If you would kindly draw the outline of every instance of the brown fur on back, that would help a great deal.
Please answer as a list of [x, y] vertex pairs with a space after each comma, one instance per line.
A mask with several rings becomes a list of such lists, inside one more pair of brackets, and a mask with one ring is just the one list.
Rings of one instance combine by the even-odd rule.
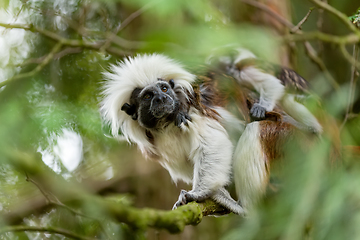
[[215, 109], [213, 108], [219, 106], [224, 106], [224, 99], [220, 96], [219, 92], [216, 87], [216, 83], [211, 79], [209, 77], [203, 76], [199, 76], [198, 79], [201, 83], [200, 85], [196, 86], [194, 86], [194, 97], [193, 97], [191, 102], [193, 106], [206, 116], [210, 117], [216, 120], [219, 120], [219, 115]]
[[277, 120], [274, 119], [273, 113], [269, 113], [269, 118], [271, 119], [267, 120], [260, 121], [260, 140], [265, 153], [270, 164], [274, 159], [282, 158], [282, 149], [285, 143], [293, 136], [295, 131], [295, 127], [289, 123], [282, 121], [281, 117]]

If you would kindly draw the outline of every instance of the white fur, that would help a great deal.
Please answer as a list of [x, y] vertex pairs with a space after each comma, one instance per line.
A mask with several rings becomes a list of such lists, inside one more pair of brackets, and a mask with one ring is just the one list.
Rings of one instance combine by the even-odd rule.
[[253, 88], [260, 94], [260, 99], [259, 104], [264, 107], [268, 111], [272, 111], [276, 104], [282, 97], [284, 95], [285, 87], [281, 84], [280, 80], [273, 76], [269, 74], [263, 72], [254, 67], [250, 66], [237, 73], [236, 79], [240, 82], [240, 84], [248, 87]]
[[264, 72], [254, 66], [248, 66], [240, 71], [236, 68], [236, 64], [242, 60], [249, 58], [257, 58], [254, 54], [248, 50], [240, 48], [237, 48], [238, 54], [232, 66], [229, 71], [236, 79], [240, 85], [252, 89], [254, 89], [260, 94], [259, 105], [263, 107], [268, 111], [272, 111], [276, 104], [281, 104], [284, 108], [286, 112], [296, 120], [308, 127], [310, 131], [320, 134], [322, 132], [322, 128], [317, 120], [305, 106], [295, 101], [294, 97], [292, 95], [285, 92], [285, 87], [278, 78], [270, 74]]
[[[132, 91], [137, 87], [141, 88], [158, 81], [158, 78], [173, 79], [176, 86], [180, 86], [190, 94], [194, 94], [191, 83], [195, 80], [195, 76], [184, 70], [181, 65], [162, 55], [155, 54], [151, 55], [141, 55], [131, 58], [111, 67], [111, 72], [104, 73], [106, 80], [103, 93], [105, 97], [101, 103], [101, 111], [106, 121], [111, 124], [112, 134], [118, 136], [119, 129], [129, 142], [137, 143], [143, 154], [156, 160], [168, 171], [175, 182], [179, 180], [192, 184], [192, 190], [186, 193], [188, 197], [194, 200], [199, 200], [211, 197], [216, 201], [236, 213], [242, 214], [243, 210], [230, 196], [224, 188], [230, 181], [232, 162], [232, 155], [233, 147], [226, 131], [221, 122], [240, 126], [231, 114], [221, 108], [216, 108], [223, 119], [219, 121], [201, 114], [197, 109], [191, 106], [188, 113], [192, 120], [188, 122], [188, 127], [178, 127], [173, 123], [162, 129], [147, 129], [153, 136], [151, 142], [146, 135], [146, 129], [120, 109], [123, 104], [129, 102]], [[180, 200], [185, 196], [180, 194]]]
[[[174, 181], [181, 180], [188, 183], [195, 182], [201, 182], [206, 185], [213, 191], [229, 183], [231, 172], [232, 145], [224, 128], [216, 120], [200, 115], [197, 110], [191, 109], [190, 115], [192, 120], [189, 124], [188, 131], [183, 131], [174, 125], [169, 126], [162, 132], [153, 136], [156, 140], [156, 149], [155, 154], [160, 156], [160, 162], [169, 172]], [[202, 186], [193, 186], [193, 189], [197, 187]], [[199, 173], [203, 173], [201, 177]], [[200, 177], [203, 179], [195, 179]]]
[[241, 48], [236, 48], [236, 50], [238, 53], [238, 54], [235, 59], [234, 62], [235, 63], [240, 62], [242, 60], [250, 58], [256, 58], [255, 54], [248, 50], [249, 49]]
[[274, 76], [267, 73], [261, 71], [254, 66], [250, 66], [238, 71], [235, 66], [240, 61], [251, 58], [257, 58], [251, 51], [243, 48], [235, 48], [238, 53], [235, 59], [232, 66], [229, 70], [232, 75], [236, 78], [240, 85], [247, 87], [251, 89], [255, 89], [260, 95], [260, 99], [259, 104], [264, 107], [268, 111], [272, 111], [276, 104], [282, 97], [284, 94], [285, 88], [282, 84], [281, 81]]
[[296, 95], [288, 94], [283, 98], [282, 103], [282, 105], [285, 111], [297, 121], [301, 122], [302, 123], [306, 126], [310, 128], [309, 130], [313, 132], [320, 133], [322, 133], [322, 127], [317, 120], [313, 114], [303, 105], [295, 100]]
[[111, 131], [114, 136], [119, 136], [119, 129], [128, 141], [137, 143], [142, 152], [146, 153], [147, 149], [153, 150], [147, 139], [145, 133], [137, 121], [133, 121], [130, 116], [120, 109], [123, 105], [129, 101], [132, 91], [137, 87], [142, 88], [159, 80], [158, 78], [168, 79], [173, 79], [175, 83], [190, 92], [193, 92], [191, 84], [195, 79], [195, 76], [183, 69], [181, 65], [173, 60], [163, 55], [157, 54], [144, 54], [131, 57], [110, 67], [110, 72], [104, 72], [105, 81], [103, 93], [104, 97], [100, 109], [105, 120], [111, 124]]
[[239, 141], [234, 154], [234, 162], [233, 164], [234, 178], [237, 195], [241, 205], [247, 210], [251, 208], [265, 192], [268, 181], [268, 175], [266, 171], [266, 157], [261, 145], [260, 140], [259, 122], [252, 122], [246, 126], [245, 130]]

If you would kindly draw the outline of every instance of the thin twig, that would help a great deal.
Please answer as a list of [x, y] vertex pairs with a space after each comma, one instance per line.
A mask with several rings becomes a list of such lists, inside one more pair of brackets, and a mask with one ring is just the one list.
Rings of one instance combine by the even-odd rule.
[[[112, 43], [116, 44], [117, 45], [122, 48], [129, 49], [137, 49], [142, 47], [146, 45], [146, 42], [138, 41], [130, 41], [120, 37], [110, 32], [106, 32], [105, 35], [106, 39], [111, 39]], [[98, 51], [101, 51], [101, 47], [100, 50]]]
[[48, 204], [52, 202], [51, 197], [50, 199], [50, 194], [43, 189], [39, 184], [29, 177], [27, 173], [25, 173], [26, 177], [26, 181], [31, 183], [36, 186], [36, 188], [40, 191], [47, 201]]
[[105, 228], [102, 223], [102, 221], [95, 217], [89, 216], [70, 207], [61, 202], [55, 195], [46, 191], [35, 181], [31, 178], [29, 177], [27, 173], [25, 173], [26, 177], [26, 181], [27, 181], [35, 185], [40, 191], [46, 199], [49, 205], [50, 204], [56, 206], [61, 207], [67, 210], [73, 214], [79, 216], [97, 221], [100, 227], [107, 237], [107, 239], [113, 239], [107, 232]]
[[[346, 110], [345, 116], [343, 121], [340, 127], [340, 130], [342, 130], [348, 120], [350, 115], [351, 115], [353, 108], [353, 103], [355, 94], [356, 84], [357, 81], [356, 80], [358, 76], [358, 71], [354, 63], [358, 63], [360, 62], [357, 62], [359, 51], [359, 47], [355, 44], [353, 47], [353, 53], [352, 60], [353, 58], [355, 62], [353, 63], [351, 69], [351, 76], [349, 89], [348, 104]], [[342, 49], [342, 51], [346, 51], [347, 54], [347, 50], [346, 49]]]
[[311, 8], [303, 19], [294, 27], [290, 30], [290, 33], [295, 33], [299, 30], [300, 30], [302, 26], [308, 19], [313, 10], [312, 8]]
[[37, 73], [41, 71], [46, 65], [50, 63], [54, 56], [61, 48], [63, 44], [61, 43], [63, 42], [58, 42], [53, 48], [50, 52], [38, 66], [31, 71], [26, 73], [20, 74], [17, 75], [12, 78], [6, 80], [2, 82], [0, 82], [0, 88], [10, 83], [10, 82], [14, 82], [21, 79], [26, 78], [32, 77], [33, 76]]
[[[333, 87], [333, 88], [337, 90], [340, 88], [339, 85], [327, 69], [323, 61], [319, 58], [317, 53], [316, 51], [308, 41], [304, 41], [304, 45], [309, 57], [318, 67], [324, 74], [325, 76], [329, 81]], [[289, 21], [274, 11], [266, 5], [256, 1], [250, 0], [239, 0], [244, 3], [255, 7], [262, 10], [267, 13], [279, 22], [290, 29], [294, 28], [296, 26]], [[303, 33], [300, 29], [295, 33], [297, 34], [301, 34]]]
[[309, 57], [311, 61], [317, 65], [318, 67], [323, 73], [325, 77], [325, 78], [329, 80], [331, 84], [334, 89], [339, 90], [340, 88], [339, 84], [336, 81], [332, 76], [326, 67], [325, 63], [323, 62], [309, 42], [305, 41], [304, 44], [306, 53]]
[[[71, 47], [69, 48], [65, 48], [64, 50], [60, 51], [54, 55], [53, 59], [56, 60], [57, 60], [67, 55], [72, 54], [79, 53], [84, 49], [80, 47], [75, 48]], [[47, 55], [43, 56], [39, 58], [36, 58], [27, 60], [18, 66], [23, 66], [31, 64], [39, 64], [42, 62], [43, 62]]]
[[147, 10], [158, 2], [159, 1], [154, 1], [146, 4], [142, 7], [128, 16], [123, 22], [121, 22], [112, 34], [108, 34], [110, 35], [107, 39], [103, 46], [100, 49], [100, 51], [105, 51], [111, 44], [119, 32], [122, 30], [131, 23], [134, 19], [138, 17]]
[[360, 63], [357, 59], [350, 55], [346, 49], [346, 48], [345, 44], [340, 44], [340, 49], [343, 55], [348, 62], [359, 71], [360, 71]]
[[122, 30], [129, 25], [132, 21], [138, 17], [146, 11], [158, 3], [159, 3], [159, 0], [155, 1], [153, 1], [146, 4], [142, 7], [136, 11], [134, 12], [125, 19], [118, 27], [114, 33], [116, 35]]
[[[318, 10], [318, 18], [316, 23], [318, 31], [322, 31], [323, 27], [324, 19], [324, 9], [320, 8]], [[323, 55], [324, 50], [324, 46], [323, 42], [319, 41], [318, 42], [318, 55], [321, 56]], [[326, 3], [327, 3], [327, 0], [320, 0], [322, 1]]]
[[55, 234], [59, 234], [73, 239], [84, 240], [95, 240], [95, 238], [87, 237], [74, 233], [64, 229], [52, 227], [46, 227], [30, 226], [26, 226], [21, 225], [17, 226], [8, 226], [0, 229], [0, 234], [3, 234], [7, 232], [42, 232]]
[[359, 37], [360, 37], [360, 32], [353, 23], [351, 23], [346, 15], [325, 2], [321, 2], [320, 0], [309, 0], [318, 6], [319, 7], [331, 13], [339, 19], [345, 24], [347, 28]]
[[[318, 18], [316, 23], [317, 27], [317, 29], [321, 30], [323, 26], [324, 20], [324, 9], [320, 8], [319, 10], [318, 8]], [[320, 0], [322, 1], [326, 3], [327, 3], [327, 0]]]
[[[81, 39], [82, 40], [73, 39], [69, 39], [62, 37], [62, 36], [48, 30], [36, 27], [32, 25], [22, 24], [10, 24], [0, 23], [0, 27], [3, 27], [11, 29], [22, 29], [33, 32], [38, 33], [52, 40], [57, 42], [61, 42], [64, 46], [76, 47], [80, 47], [85, 48], [96, 50], [98, 51], [103, 45], [104, 44], [104, 40], [94, 42]], [[111, 54], [122, 56], [126, 55], [125, 54], [124, 51], [117, 49], [119, 48], [110, 47], [106, 50]]]
[[[356, 87], [357, 81], [359, 74], [360, 71], [358, 67], [356, 70], [356, 66], [353, 65], [352, 68], [352, 76], [350, 84], [351, 93], [352, 101], [350, 102], [351, 104], [349, 110], [350, 113], [352, 113], [353, 109], [354, 100]], [[354, 59], [358, 66], [360, 66], [360, 64], [358, 60], [359, 54], [359, 45], [357, 45], [355, 44], [353, 48], [353, 59]]]
[[301, 33], [303, 34], [289, 35], [285, 36], [282, 38], [286, 41], [295, 41], [303, 42], [315, 40], [320, 40], [324, 42], [341, 45], [348, 44], [355, 44], [360, 43], [360, 37], [355, 34], [347, 34], [349, 35], [340, 36], [329, 34], [317, 31], [312, 31], [314, 32]]

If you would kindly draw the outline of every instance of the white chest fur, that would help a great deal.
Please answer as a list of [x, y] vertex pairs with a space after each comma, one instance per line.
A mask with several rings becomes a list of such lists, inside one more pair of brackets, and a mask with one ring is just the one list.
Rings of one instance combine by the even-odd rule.
[[180, 128], [172, 124], [163, 130], [154, 134], [154, 142], [156, 153], [156, 155], [160, 157], [159, 162], [164, 168], [168, 170], [174, 182], [181, 180], [187, 183], [191, 183], [193, 179], [194, 157], [195, 152], [200, 149], [201, 140], [206, 127], [206, 117], [201, 117], [197, 111], [193, 110], [195, 113], [189, 115], [192, 117], [192, 121], [188, 122], [188, 126], [184, 126]]
[[187, 123], [190, 125], [181, 129], [172, 124], [161, 132], [154, 133], [154, 142], [156, 154], [159, 158], [158, 160], [161, 165], [168, 170], [171, 176], [174, 181], [181, 180], [188, 183], [192, 182], [194, 174], [194, 164], [205, 156], [208, 160], [220, 161], [223, 166], [224, 173], [228, 174], [231, 163], [231, 154], [232, 146], [229, 140], [226, 132], [219, 122], [211, 118], [200, 115], [195, 109], [190, 114], [192, 121]]

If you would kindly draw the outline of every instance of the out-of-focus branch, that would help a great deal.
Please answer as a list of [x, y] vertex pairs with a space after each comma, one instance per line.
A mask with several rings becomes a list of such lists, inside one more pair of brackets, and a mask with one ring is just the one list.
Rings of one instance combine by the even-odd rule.
[[0, 228], [0, 234], [3, 234], [9, 232], [42, 232], [55, 234], [59, 234], [69, 238], [81, 240], [96, 240], [93, 238], [87, 237], [77, 234], [74, 233], [64, 229], [52, 227], [49, 226], [47, 227], [29, 226], [25, 226], [19, 225], [21, 226], [9, 226], [2, 228]]
[[340, 49], [343, 55], [347, 60], [349, 62], [359, 71], [360, 71], [360, 62], [356, 60], [358, 59], [357, 58], [354, 54], [354, 57], [350, 55], [346, 49], [346, 48], [345, 44], [340, 44]]
[[67, 210], [73, 214], [79, 216], [97, 221], [97, 222], [102, 230], [109, 240], [113, 239], [107, 232], [105, 228], [102, 223], [102, 221], [94, 217], [86, 215], [81, 212], [74, 209], [61, 202], [56, 196], [50, 193], [49, 193], [42, 188], [40, 184], [39, 184], [31, 178], [26, 174], [26, 181], [30, 182], [36, 186], [46, 199], [48, 203], [49, 204], [63, 208]]
[[[65, 181], [47, 168], [35, 155], [30, 154], [8, 149], [4, 154], [9, 164], [13, 165], [18, 171], [25, 172], [32, 176], [44, 191], [54, 193], [61, 203], [71, 202], [74, 203], [79, 203], [78, 206], [85, 206], [88, 204], [96, 205], [100, 212], [117, 220], [117, 221], [125, 223], [132, 227], [140, 229], [145, 229], [149, 227], [160, 229], [165, 229], [173, 233], [182, 231], [186, 225], [195, 225], [201, 222], [203, 216], [217, 214], [217, 215], [229, 213], [224, 208], [211, 200], [207, 200], [201, 203], [190, 203], [175, 210], [171, 210], [167, 211], [147, 208], [140, 209], [133, 207], [128, 203], [109, 200], [93, 194], [78, 183]], [[84, 215], [96, 218], [97, 217], [87, 208], [82, 211]], [[2, 219], [7, 222], [7, 215], [3, 214]]]
[[12, 78], [6, 80], [2, 82], [0, 82], [0, 88], [8, 84], [8, 83], [16, 81], [23, 78], [26, 78], [34, 76], [34, 75], [42, 70], [46, 65], [50, 63], [50, 62], [54, 57], [54, 56], [61, 48], [63, 44], [61, 43], [63, 42], [58, 42], [53, 48], [51, 51], [43, 60], [38, 66], [31, 71], [26, 73], [20, 74], [17, 75]]
[[314, 9], [310, 9], [304, 18], [294, 27], [290, 30], [290, 33], [296, 33], [299, 29], [300, 31], [301, 27], [308, 19], [313, 10]]
[[343, 13], [339, 11], [330, 5], [325, 2], [322, 2], [318, 0], [309, 0], [318, 6], [326, 11], [331, 13], [337, 17], [339, 19], [345, 24], [347, 28], [360, 38], [360, 30], [356, 28], [356, 26], [350, 22], [347, 16]]
[[[111, 32], [109, 32], [105, 33], [105, 39], [111, 39], [111, 42], [119, 46], [120, 47], [127, 49], [137, 49], [142, 47], [146, 45], [146, 42], [138, 41], [129, 41], [125, 39], [118, 36]], [[99, 50], [101, 51], [101, 47]], [[108, 49], [107, 47], [106, 49]]]
[[[320, 8], [318, 10], [318, 18], [316, 23], [318, 31], [322, 31], [324, 22], [324, 9]], [[319, 41], [318, 42], [318, 50], [319, 48], [318, 52], [319, 56], [322, 56], [324, 51], [324, 46], [323, 42]], [[327, 3], [327, 0], [320, 0], [322, 1], [326, 3]]]
[[147, 10], [152, 7], [156, 4], [159, 3], [159, 0], [155, 0], [155, 1], [150, 2], [146, 4], [142, 7], [128, 16], [118, 27], [114, 33], [117, 34], [126, 27], [135, 19], [145, 12]]
[[[316, 51], [308, 41], [304, 41], [304, 47], [305, 45], [306, 52], [309, 57], [318, 67], [321, 70], [332, 85], [334, 89], [339, 89], [339, 85], [338, 84], [327, 69], [324, 63], [319, 57]], [[291, 30], [295, 27], [295, 25], [274, 11], [266, 5], [256, 1], [252, 0], [239, 0], [242, 2], [262, 10], [267, 13], [282, 24], [287, 27]], [[303, 33], [300, 29], [295, 33], [297, 34], [301, 34]]]
[[3, 27], [9, 29], [23, 29], [28, 31], [35, 32], [39, 33], [46, 37], [58, 42], [63, 42], [64, 45], [78, 45], [79, 40], [72, 40], [64, 38], [57, 34], [53, 32], [40, 28], [33, 26], [35, 25], [29, 24], [12, 24], [0, 23], [0, 27]]
[[358, 62], [359, 47], [355, 44], [353, 47], [353, 56], [350, 56], [350, 55], [347, 51], [345, 46], [341, 46], [341, 52], [342, 50], [344, 56], [349, 59], [347, 60], [352, 63], [351, 72], [351, 76], [349, 90], [348, 102], [344, 119], [340, 127], [340, 131], [344, 127], [350, 116], [352, 114], [354, 97], [355, 96], [356, 82], [357, 77], [360, 70], [360, 62]]
[[[79, 47], [73, 48], [74, 47], [71, 47], [67, 48], [63, 49], [65, 50], [60, 51], [54, 55], [53, 60], [56, 60], [61, 58], [65, 56], [70, 54], [74, 54], [82, 52], [83, 48]], [[36, 58], [27, 60], [21, 64], [19, 65], [22, 66], [23, 66], [31, 64], [39, 64], [43, 62], [47, 55], [44, 56], [39, 58]]]
[[336, 81], [332, 76], [326, 67], [325, 64], [318, 55], [309, 42], [305, 41], [304, 44], [306, 53], [309, 57], [318, 67], [323, 73], [325, 76], [325, 78], [329, 80], [332, 85], [334, 89], [338, 90], [340, 88], [339, 85]]
[[125, 20], [120, 23], [113, 33], [109, 33], [109, 36], [104, 44], [101, 48], [100, 51], [104, 51], [109, 47], [112, 42], [117, 36], [117, 34], [127, 26], [135, 19], [151, 7], [156, 3], [160, 2], [158, 1], [154, 1], [145, 5], [141, 8], [129, 15]]
[[[80, 40], [68, 39], [61, 36], [53, 32], [40, 28], [36, 27], [32, 25], [22, 24], [10, 24], [0, 23], [0, 27], [3, 27], [9, 29], [21, 29], [32, 32], [40, 34], [56, 42], [57, 42], [51, 51], [48, 55], [35, 60], [34, 61], [39, 63], [39, 65], [31, 71], [26, 73], [16, 75], [14, 77], [1, 82], [0, 83], [0, 88], [6, 85], [11, 82], [16, 81], [20, 79], [31, 77], [42, 70], [51, 60], [62, 57], [64, 55], [80, 51], [84, 48], [91, 49], [99, 51], [104, 44], [104, 40], [93, 42], [85, 40]], [[115, 47], [108, 47], [106, 50], [108, 53], [119, 56], [125, 56], [125, 51]], [[121, 39], [123, 41], [121, 42], [117, 39], [118, 46], [122, 44], [127, 46], [127, 47], [131, 45], [132, 42]], [[62, 46], [68, 46], [70, 47], [58, 53]], [[137, 45], [132, 47], [135, 48]]]
[[285, 41], [294, 42], [298, 41], [302, 42], [316, 40], [321, 40], [321, 41], [335, 44], [339, 45], [350, 44], [355, 44], [360, 43], [360, 37], [355, 34], [351, 34], [343, 36], [339, 36], [328, 34], [322, 32], [316, 31], [312, 32], [309, 32], [300, 34], [284, 36], [283, 38]]
[[[359, 56], [359, 47], [358, 45], [354, 45], [353, 48], [353, 54], [352, 58], [353, 58], [356, 64], [354, 65], [352, 65], [352, 74], [350, 82], [350, 95], [349, 97], [351, 98], [349, 102], [349, 108], [348, 112], [350, 113], [353, 111], [353, 107], [354, 103], [353, 100], [354, 100], [357, 82], [357, 80], [359, 76], [360, 70], [359, 71], [360, 63], [358, 60]], [[357, 65], [358, 67], [355, 66]]]
[[[3, 27], [9, 29], [22, 29], [36, 33], [39, 33], [44, 36], [54, 41], [63, 43], [62, 44], [62, 45], [72, 47], [78, 47], [96, 50], [99, 50], [102, 46], [104, 44], [104, 40], [98, 41], [94, 41], [94, 42], [81, 39], [82, 40], [68, 39], [63, 37], [53, 32], [40, 28], [36, 27], [32, 25], [20, 24], [10, 24], [0, 23], [0, 27]], [[124, 51], [121, 50], [117, 48], [111, 47], [110, 46], [107, 50], [108, 53], [120, 56], [124, 56]]]

